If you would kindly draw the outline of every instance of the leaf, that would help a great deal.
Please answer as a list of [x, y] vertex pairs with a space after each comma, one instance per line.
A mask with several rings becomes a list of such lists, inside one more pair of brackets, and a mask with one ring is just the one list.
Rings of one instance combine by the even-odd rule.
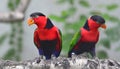
[[7, 36], [7, 33], [6, 33], [0, 36], [0, 45], [3, 44], [3, 43], [5, 40]]
[[65, 29], [67, 29], [75, 31], [79, 30], [80, 28], [84, 26], [85, 23], [87, 18], [86, 17], [85, 15], [80, 15], [80, 18], [74, 22], [73, 22], [69, 24], [70, 23], [65, 24]]
[[16, 49], [20, 52], [22, 52], [22, 40], [23, 42], [22, 36], [19, 36], [17, 42], [18, 49]]
[[67, 19], [65, 18], [69, 17], [69, 12], [67, 11], [62, 11], [61, 14], [62, 14], [62, 18], [63, 18]]
[[80, 17], [78, 23], [80, 23], [80, 27], [79, 28], [83, 27], [86, 22], [87, 18], [86, 15], [80, 15]]
[[21, 0], [16, 0], [16, 4], [19, 5], [20, 1]]
[[11, 0], [8, 2], [8, 7], [10, 10], [14, 10], [14, 6]]
[[50, 18], [56, 21], [61, 22], [65, 22], [66, 18], [67, 18], [75, 13], [76, 9], [73, 7], [72, 7], [67, 10], [65, 10], [61, 12], [61, 16], [53, 15], [54, 14], [49, 15], [49, 19]]
[[87, 20], [87, 19], [86, 15], [80, 15], [80, 20]]
[[80, 23], [76, 23], [74, 22], [73, 24], [69, 24], [65, 25], [65, 29], [67, 29], [67, 28], [71, 30], [71, 29], [75, 31], [79, 29], [80, 27]]
[[77, 21], [70, 23], [68, 23], [64, 24], [65, 28], [66, 29], [75, 31], [81, 29], [79, 28], [83, 27], [86, 21], [86, 16], [85, 15], [81, 15], [79, 19]]
[[110, 19], [110, 21], [115, 22], [120, 22], [120, 21], [117, 17], [113, 16], [111, 16]]
[[65, 19], [72, 15], [74, 15], [75, 11], [76, 13], [76, 8], [72, 7], [67, 10], [62, 11], [61, 13], [61, 17]]
[[63, 34], [63, 41], [62, 39], [63, 43], [62, 50], [64, 51], [68, 51], [69, 49], [70, 42], [72, 38], [73, 34], [69, 33], [65, 33], [67, 34]]
[[16, 32], [14, 32], [13, 29], [9, 36], [9, 44], [11, 45], [15, 44], [14, 39], [16, 35]]
[[118, 8], [118, 5], [116, 4], [110, 4], [112, 5], [108, 5], [107, 8], [108, 11], [114, 10]]
[[68, 0], [58, 0], [57, 3], [62, 4], [60, 3], [64, 3]]
[[117, 28], [119, 28], [119, 24], [118, 27], [116, 27], [110, 28], [105, 31], [105, 33], [107, 36], [107, 38], [109, 38], [111, 42], [115, 42], [119, 40], [120, 38], [118, 38], [120, 34], [120, 32], [117, 31], [120, 31], [120, 29]]
[[64, 22], [65, 20], [66, 19], [62, 18], [59, 16], [51, 14], [50, 16], [49, 14], [49, 18], [56, 21], [60, 22]]
[[120, 51], [120, 47], [118, 47], [114, 50], [119, 51]]
[[62, 4], [66, 2], [67, 2], [72, 5], [74, 4], [74, 0], [58, 0], [57, 3]]
[[101, 8], [107, 7], [106, 6], [105, 4], [100, 4], [96, 7]]
[[112, 15], [107, 14], [109, 13], [105, 13], [101, 15], [107, 20], [114, 22], [120, 22], [120, 20], [116, 17]]
[[91, 6], [90, 5], [87, 1], [88, 0], [80, 0], [79, 3], [80, 5], [87, 8]]
[[101, 40], [101, 45], [102, 43], [104, 47], [108, 49], [112, 48], [110, 46], [110, 40], [107, 38], [105, 38]]
[[102, 50], [100, 51], [98, 51], [97, 54], [98, 58], [103, 59], [108, 58], [107, 52], [106, 52]]
[[12, 59], [14, 57], [15, 53], [15, 49], [13, 48], [11, 48], [11, 50], [10, 48], [4, 56], [3, 59], [7, 60], [8, 59]]
[[16, 57], [15, 55], [15, 59], [18, 61], [22, 60], [21, 59], [19, 53]]
[[101, 15], [101, 12], [96, 10], [94, 10], [89, 12], [91, 13], [89, 14], [94, 15]]
[[74, 0], [69, 0], [69, 2], [72, 6], [74, 4]]

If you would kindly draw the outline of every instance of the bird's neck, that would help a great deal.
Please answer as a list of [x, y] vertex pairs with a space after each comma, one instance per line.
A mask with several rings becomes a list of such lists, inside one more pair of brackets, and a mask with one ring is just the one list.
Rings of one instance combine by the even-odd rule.
[[96, 29], [90, 29], [90, 31], [94, 32], [98, 32], [98, 28], [94, 28]]

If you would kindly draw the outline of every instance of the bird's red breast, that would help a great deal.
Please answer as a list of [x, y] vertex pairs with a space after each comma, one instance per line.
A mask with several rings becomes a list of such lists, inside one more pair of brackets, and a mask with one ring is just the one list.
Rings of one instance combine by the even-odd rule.
[[99, 38], [99, 31], [95, 30], [97, 31], [89, 31], [83, 28], [79, 29], [81, 30], [81, 41], [84, 42], [97, 42]]
[[52, 29], [37, 29], [38, 35], [40, 40], [53, 40], [57, 38], [57, 33], [58, 29], [55, 27], [50, 28]]

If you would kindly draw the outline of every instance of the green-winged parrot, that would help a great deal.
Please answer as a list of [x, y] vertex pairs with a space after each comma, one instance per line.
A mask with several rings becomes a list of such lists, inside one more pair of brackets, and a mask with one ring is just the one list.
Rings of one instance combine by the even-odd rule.
[[95, 57], [96, 55], [95, 50], [95, 46], [99, 39], [99, 32], [98, 28], [101, 27], [105, 29], [106, 29], [105, 20], [104, 18], [98, 15], [94, 15], [92, 16], [86, 20], [86, 22], [82, 28], [80, 28], [80, 29], [73, 37], [71, 41], [69, 50], [68, 55], [68, 57], [71, 57], [72, 53], [76, 54], [77, 55], [81, 54], [85, 52], [86, 52], [90, 53], [92, 57]]
[[40, 57], [43, 56], [45, 56], [46, 60], [51, 59], [51, 56], [54, 55], [56, 57], [58, 57], [60, 54], [62, 47], [62, 36], [60, 31], [57, 27], [53, 25], [52, 21], [42, 13], [38, 12], [35, 12], [31, 14], [30, 17], [29, 19], [28, 17], [28, 25], [36, 24], [37, 26], [37, 27], [34, 32], [34, 43], [36, 46], [39, 52]]

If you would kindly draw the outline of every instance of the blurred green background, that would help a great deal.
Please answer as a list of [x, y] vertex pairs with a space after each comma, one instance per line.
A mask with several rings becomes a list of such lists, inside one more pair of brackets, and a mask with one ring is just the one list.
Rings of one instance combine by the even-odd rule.
[[[36, 57], [38, 57], [38, 53], [37, 49], [34, 45], [33, 40], [33, 33], [36, 26], [34, 25], [30, 27], [27, 25], [26, 21], [30, 14], [34, 12], [38, 12], [38, 11], [43, 13], [51, 19], [54, 24], [55, 25], [62, 31], [63, 37], [63, 48], [61, 54], [62, 56], [66, 56], [68, 51], [70, 41], [72, 38], [75, 32], [85, 23], [86, 19], [92, 15], [97, 14], [102, 16], [105, 18], [107, 26], [107, 28], [106, 30], [100, 29], [100, 37], [99, 41], [96, 46], [97, 56], [102, 59], [105, 58], [110, 58], [116, 60], [120, 60], [119, 55], [120, 57], [120, 37], [119, 39], [120, 33], [120, 28], [119, 30], [120, 22], [120, 18], [119, 14], [120, 10], [120, 4], [119, 6], [120, 1], [118, 0], [76, 0], [31, 0], [30, 5], [29, 5], [25, 14], [25, 18], [23, 21], [17, 22], [12, 22], [8, 23], [0, 22], [0, 30], [1, 28], [0, 37], [0, 58], [4, 59], [17, 60], [17, 61], [21, 60], [32, 59]], [[14, 10], [20, 2], [20, 0], [2, 0], [0, 8], [0, 13], [4, 12], [8, 12]]]

